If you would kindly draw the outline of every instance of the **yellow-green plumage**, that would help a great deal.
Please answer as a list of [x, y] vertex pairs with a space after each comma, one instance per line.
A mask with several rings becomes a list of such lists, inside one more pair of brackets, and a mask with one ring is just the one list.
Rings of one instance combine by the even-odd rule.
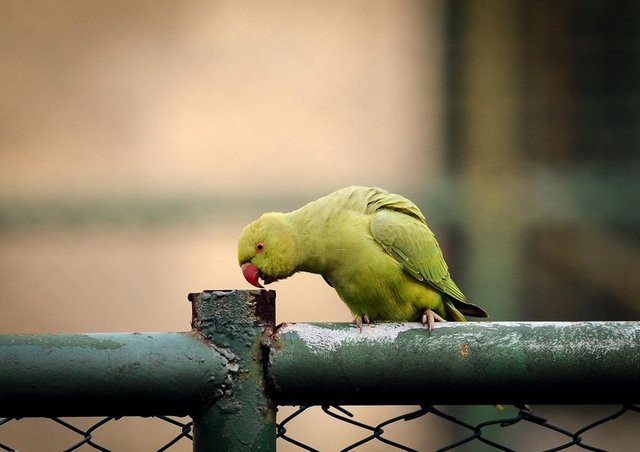
[[350, 186], [332, 193], [289, 213], [267, 213], [244, 229], [238, 242], [238, 257], [243, 269], [249, 266], [267, 282], [287, 277], [298, 271], [303, 271], [320, 274], [331, 284], [355, 316], [381, 321], [416, 321], [428, 309], [447, 320], [465, 321], [463, 314], [486, 317], [485, 311], [469, 302], [451, 278], [440, 248], [419, 209], [408, 199], [377, 188]]

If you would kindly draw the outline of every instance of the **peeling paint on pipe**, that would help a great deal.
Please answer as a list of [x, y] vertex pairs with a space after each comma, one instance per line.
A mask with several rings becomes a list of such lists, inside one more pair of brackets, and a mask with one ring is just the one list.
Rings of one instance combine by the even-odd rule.
[[273, 338], [269, 357], [268, 376], [274, 400], [281, 405], [346, 404], [534, 404], [636, 403], [640, 400], [640, 322], [452, 322], [437, 324], [432, 336], [422, 325], [415, 323], [382, 323], [363, 328], [361, 332], [352, 324], [294, 324], [283, 326]]

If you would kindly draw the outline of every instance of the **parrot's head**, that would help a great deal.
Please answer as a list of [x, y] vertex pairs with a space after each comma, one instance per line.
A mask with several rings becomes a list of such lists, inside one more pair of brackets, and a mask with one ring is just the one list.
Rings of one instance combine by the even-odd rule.
[[238, 243], [238, 260], [245, 278], [250, 284], [261, 288], [260, 279], [266, 284], [290, 276], [295, 272], [299, 259], [299, 248], [296, 238], [295, 230], [287, 221], [283, 213], [266, 213], [262, 217], [246, 226], [241, 233]]

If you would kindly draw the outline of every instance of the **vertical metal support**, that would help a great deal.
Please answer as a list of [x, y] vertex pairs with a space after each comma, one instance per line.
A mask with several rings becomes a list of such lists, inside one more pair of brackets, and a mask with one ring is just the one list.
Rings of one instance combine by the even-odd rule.
[[204, 451], [234, 451], [238, 450], [275, 451], [275, 407], [265, 392], [264, 363], [263, 358], [267, 357], [261, 344], [265, 328], [275, 323], [275, 292], [264, 290], [208, 291], [190, 294], [189, 299], [192, 303], [192, 327], [214, 348], [227, 359], [226, 368], [228, 373], [225, 381], [216, 395], [215, 402], [198, 413], [193, 414], [194, 427], [193, 450], [197, 452]]

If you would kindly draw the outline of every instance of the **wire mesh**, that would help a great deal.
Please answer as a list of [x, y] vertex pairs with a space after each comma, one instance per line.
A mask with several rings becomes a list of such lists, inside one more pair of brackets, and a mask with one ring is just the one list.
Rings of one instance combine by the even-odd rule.
[[[387, 418], [377, 423], [369, 423], [356, 419], [351, 411], [339, 406], [328, 406], [316, 407], [302, 406], [295, 409], [277, 425], [277, 437], [296, 448], [309, 451], [327, 450], [326, 444], [312, 444], [296, 435], [300, 429], [298, 425], [295, 429], [289, 427], [299, 418], [318, 408], [325, 414], [360, 431], [360, 439], [338, 447], [342, 451], [349, 451], [359, 448], [363, 450], [372, 450], [376, 444], [387, 446], [383, 450], [402, 450], [406, 451], [431, 450], [441, 451], [458, 450], [498, 450], [502, 451], [531, 450], [559, 451], [572, 449], [581, 449], [595, 451], [617, 450], [611, 444], [622, 431], [624, 436], [623, 443], [636, 444], [640, 438], [640, 432], [638, 428], [640, 417], [629, 419], [629, 425], [623, 429], [618, 428], [613, 432], [602, 432], [587, 439], [587, 435], [630, 412], [639, 413], [640, 405], [625, 405], [613, 407], [609, 406], [595, 409], [586, 409], [587, 414], [597, 413], [594, 417], [577, 427], [562, 425], [575, 423], [564, 413], [568, 407], [561, 407], [552, 412], [557, 419], [553, 421], [534, 412], [520, 409], [514, 414], [491, 407], [494, 412], [491, 419], [478, 422], [471, 422], [464, 416], [451, 414], [449, 411], [460, 411], [460, 407], [449, 407], [448, 411], [433, 406], [423, 406], [411, 409], [402, 414]], [[433, 418], [451, 425], [444, 435], [436, 435], [443, 443], [435, 446], [433, 439], [428, 442], [432, 445], [416, 444], [408, 445], [408, 441], [387, 434], [393, 425], [428, 418]], [[536, 429], [524, 434], [520, 432], [510, 435], [496, 434], [495, 426], [502, 430], [509, 428], [513, 429], [525, 425]], [[422, 430], [425, 423], [416, 426], [415, 430]], [[537, 437], [536, 445], [531, 444], [532, 437]], [[441, 425], [431, 430], [443, 430]], [[546, 441], [548, 444], [544, 447], [538, 446]], [[427, 432], [421, 438], [429, 436], [431, 432]], [[545, 437], [544, 432], [554, 433]], [[585, 422], [582, 416], [580, 422]]]
[[[44, 429], [42, 422], [34, 423], [35, 418], [0, 418], [0, 451], [15, 452], [19, 450], [17, 446], [2, 438], [11, 434], [2, 435], [9, 425], [19, 423], [30, 423], [26, 428], [27, 432], [38, 430], [40, 434], [36, 435], [41, 446], [37, 449], [48, 450], [60, 450], [66, 452], [81, 450], [96, 450], [106, 452], [119, 448], [123, 441], [122, 437], [114, 445], [114, 439], [122, 436], [122, 429], [112, 429], [106, 434], [107, 428], [126, 418], [115, 416], [100, 418], [75, 418], [71, 419], [53, 418], [44, 418], [49, 422], [55, 424], [70, 435], [56, 435], [63, 437], [53, 444], [51, 439], [41, 434]], [[145, 450], [151, 450], [164, 451], [172, 449], [183, 440], [192, 440], [192, 422], [186, 418], [177, 418], [165, 416], [154, 416], [150, 419], [161, 421], [163, 425], [159, 428], [164, 431], [165, 435], [146, 435], [141, 433], [137, 424], [138, 432], [135, 436], [145, 436]], [[124, 442], [129, 441], [125, 437]], [[152, 443], [157, 440], [157, 444]]]
[[[363, 450], [443, 451], [456, 450], [496, 450], [505, 451], [536, 450], [555, 451], [580, 449], [593, 451], [622, 450], [624, 446], [612, 447], [611, 443], [623, 434], [625, 444], [636, 444], [640, 439], [639, 418], [640, 404], [578, 409], [586, 415], [578, 418], [579, 425], [567, 415], [567, 407], [556, 407], [553, 421], [532, 411], [510, 408], [504, 411], [491, 407], [483, 415], [486, 420], [476, 422], [473, 415], [457, 407], [444, 408], [431, 406], [403, 407], [404, 412], [373, 422], [366, 416], [362, 416], [365, 410], [381, 411], [381, 407], [301, 406], [288, 408], [290, 412], [285, 414], [276, 426], [278, 449], [317, 451], [335, 448], [326, 443], [327, 438], [350, 437], [339, 434], [338, 429], [353, 429], [351, 439], [339, 447], [340, 451]], [[73, 439], [58, 449], [51, 448], [46, 437], [40, 440], [47, 445], [42, 449], [67, 451], [84, 450], [113, 451], [108, 434], [99, 439], [98, 431], [121, 421], [121, 417], [100, 418], [46, 419], [73, 434]], [[151, 418], [162, 422], [162, 428], [170, 433], [161, 439], [159, 435], [145, 435], [148, 443], [144, 450], [175, 450], [178, 444], [183, 451], [191, 448], [193, 423], [187, 418], [156, 416]], [[339, 427], [324, 425], [323, 435], [325, 442], [315, 443], [305, 436], [305, 432], [316, 430], [320, 427], [310, 413], [328, 418], [338, 423]], [[4, 432], [10, 424], [28, 421], [20, 418], [0, 418], [0, 451], [18, 451], [17, 447], [4, 439]], [[524, 425], [536, 429], [528, 434], [500, 435], [500, 430], [513, 429]], [[627, 417], [627, 428], [596, 432], [606, 425]], [[411, 427], [412, 434], [393, 432], [394, 426], [406, 423], [417, 423]], [[544, 432], [551, 433], [544, 448], [539, 445]], [[535, 435], [540, 440], [532, 446], [531, 439]], [[427, 436], [431, 437], [431, 441], [424, 441]], [[331, 436], [325, 433], [330, 428]], [[152, 444], [155, 439], [159, 444]]]

